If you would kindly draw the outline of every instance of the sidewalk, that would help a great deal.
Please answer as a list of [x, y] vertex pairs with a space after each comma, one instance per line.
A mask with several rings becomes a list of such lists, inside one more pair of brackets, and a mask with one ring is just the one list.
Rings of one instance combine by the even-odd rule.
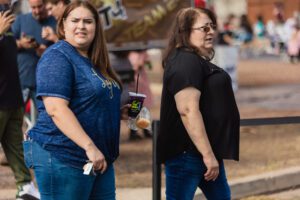
[[[255, 176], [251, 176], [243, 178], [236, 180], [229, 181], [232, 193], [232, 198], [235, 199], [246, 197], [251, 195], [262, 194], [284, 190], [294, 187], [300, 187], [300, 167], [294, 167], [290, 168], [271, 172]], [[117, 200], [152, 200], [152, 188], [117, 188]], [[279, 194], [273, 194], [269, 197], [273, 197], [279, 200], [295, 200], [300, 199], [300, 189], [294, 191], [282, 192]], [[15, 195], [16, 189], [0, 189], [0, 200], [13, 200]], [[194, 200], [201, 198], [201, 200], [205, 198], [198, 189]], [[161, 193], [162, 195], [162, 199], [165, 199], [164, 188], [163, 188]]]

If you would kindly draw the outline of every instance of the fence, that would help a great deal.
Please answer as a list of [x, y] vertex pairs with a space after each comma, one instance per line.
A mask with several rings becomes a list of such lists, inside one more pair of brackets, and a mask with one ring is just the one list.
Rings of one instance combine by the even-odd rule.
[[[161, 164], [158, 164], [157, 159], [157, 153], [156, 149], [158, 132], [159, 131], [160, 121], [156, 120], [152, 122], [153, 134], [153, 159], [152, 157], [153, 162], [153, 166], [152, 171], [153, 175], [152, 180], [152, 194], [153, 200], [161, 200]], [[292, 117], [284, 117], [264, 118], [243, 119], [241, 119], [240, 124], [240, 126], [255, 126], [268, 125], [272, 125], [295, 124], [300, 123], [300, 116], [294, 116]]]

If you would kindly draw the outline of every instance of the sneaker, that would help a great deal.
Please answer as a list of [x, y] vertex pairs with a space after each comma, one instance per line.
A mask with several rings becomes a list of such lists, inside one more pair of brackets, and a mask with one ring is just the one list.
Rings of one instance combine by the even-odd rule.
[[31, 182], [20, 186], [18, 186], [18, 190], [16, 196], [16, 200], [39, 200], [40, 198], [40, 196], [39, 192], [34, 185], [33, 182]]

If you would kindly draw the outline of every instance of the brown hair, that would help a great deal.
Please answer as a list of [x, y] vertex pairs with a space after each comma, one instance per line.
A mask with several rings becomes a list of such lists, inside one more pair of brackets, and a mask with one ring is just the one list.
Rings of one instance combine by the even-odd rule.
[[213, 12], [207, 9], [203, 8], [184, 8], [180, 10], [179, 10], [176, 16], [175, 21], [171, 30], [170, 34], [170, 38], [165, 52], [163, 58], [163, 67], [165, 67], [166, 62], [170, 55], [175, 49], [182, 48], [195, 52], [200, 55], [198, 48], [191, 44], [190, 39], [191, 32], [192, 30], [192, 26], [196, 23], [197, 17], [198, 17], [200, 13], [206, 14], [212, 21], [213, 25], [217, 23], [216, 17]]
[[96, 9], [92, 4], [87, 1], [74, 1], [67, 6], [64, 11], [61, 18], [59, 19], [57, 27], [57, 31], [59, 39], [65, 39], [64, 26], [64, 21], [73, 10], [79, 7], [83, 7], [88, 9], [93, 15], [95, 20], [96, 27], [95, 32], [95, 36], [88, 51], [88, 55], [91, 61], [95, 68], [99, 69], [99, 70], [105, 77], [113, 79], [115, 81], [121, 86], [121, 83], [117, 75], [113, 69], [110, 65], [106, 43], [106, 42], [102, 25], [101, 20]]
[[70, 0], [45, 0], [45, 3], [48, 3], [56, 5], [57, 4], [60, 2], [63, 2], [64, 5], [68, 5], [70, 2]]

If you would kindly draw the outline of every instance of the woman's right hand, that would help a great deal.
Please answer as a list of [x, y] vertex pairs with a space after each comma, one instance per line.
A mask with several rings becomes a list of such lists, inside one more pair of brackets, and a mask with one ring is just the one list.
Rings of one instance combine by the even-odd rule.
[[100, 150], [94, 145], [96, 144], [90, 144], [86, 149], [86, 154], [89, 160], [90, 161], [94, 164], [93, 165], [95, 171], [100, 171], [102, 175], [107, 168], [107, 163], [104, 156]]
[[211, 154], [213, 155], [203, 156], [203, 160], [205, 165], [207, 168], [207, 170], [205, 174], [204, 175], [205, 180], [208, 181], [212, 180], [215, 181], [219, 174], [219, 164], [214, 155], [215, 154]]

